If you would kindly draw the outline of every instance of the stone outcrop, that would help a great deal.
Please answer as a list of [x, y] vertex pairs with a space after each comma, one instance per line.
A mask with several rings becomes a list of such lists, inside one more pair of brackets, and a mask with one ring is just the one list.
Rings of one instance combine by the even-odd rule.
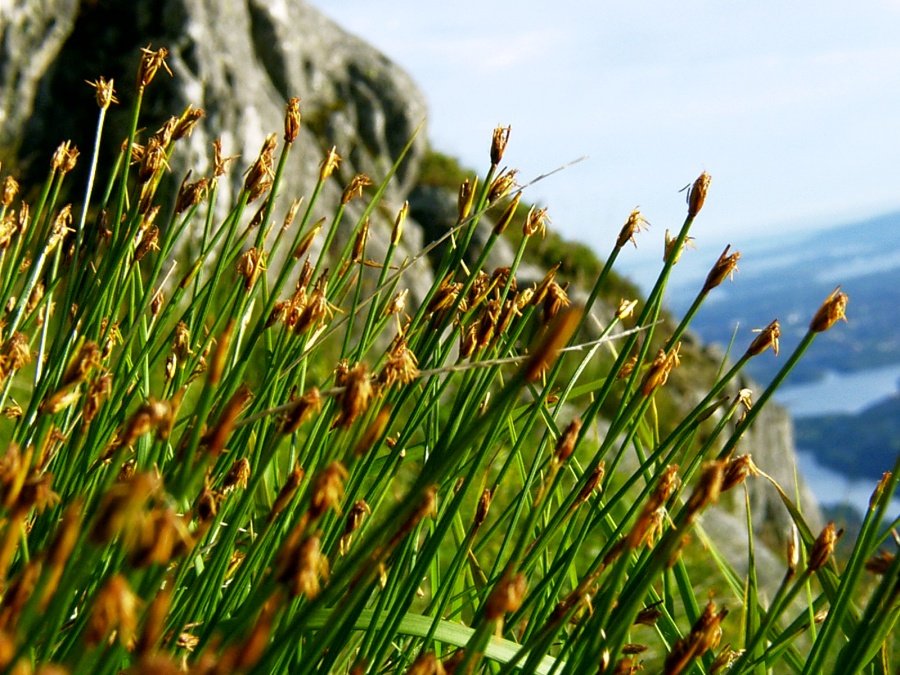
[[[355, 173], [365, 173], [377, 181], [386, 175], [411, 138], [413, 145], [386, 189], [382, 210], [375, 212], [369, 242], [373, 258], [385, 249], [393, 217], [412, 189], [427, 144], [424, 130], [417, 131], [426, 116], [426, 100], [408, 75], [378, 51], [351, 35], [303, 1], [141, 0], [126, 3], [106, 0], [31, 3], [17, 0], [14, 12], [0, 12], [0, 27], [7, 50], [0, 65], [3, 132], [0, 145], [8, 157], [17, 154], [19, 167], [40, 181], [53, 148], [67, 137], [85, 152], [92, 146], [96, 114], [92, 90], [84, 82], [102, 76], [115, 79], [120, 105], [111, 109], [105, 135], [107, 157], [113, 154], [127, 135], [129, 110], [136, 94], [134, 82], [140, 47], [151, 45], [169, 49], [168, 63], [175, 77], [160, 73], [148, 88], [140, 122], [151, 132], [190, 104], [207, 112], [190, 138], [181, 142], [171, 160], [172, 184], [176, 187], [190, 166], [196, 178], [210, 170], [212, 140], [222, 137], [225, 154], [242, 156], [238, 166], [246, 167], [254, 160], [268, 134], [282, 131], [286, 101], [299, 95], [304, 123], [281, 187], [276, 208], [284, 212], [292, 200], [311, 193], [323, 155], [334, 145], [344, 160], [322, 193], [320, 217], [332, 213], [340, 193]], [[220, 204], [238, 192], [243, 181], [242, 169], [230, 172], [231, 186], [220, 183]], [[403, 239], [407, 254], [421, 249], [420, 230], [411, 225]], [[359, 202], [352, 202], [344, 222], [349, 229], [363, 212]], [[415, 273], [426, 276], [430, 271], [423, 263]]]

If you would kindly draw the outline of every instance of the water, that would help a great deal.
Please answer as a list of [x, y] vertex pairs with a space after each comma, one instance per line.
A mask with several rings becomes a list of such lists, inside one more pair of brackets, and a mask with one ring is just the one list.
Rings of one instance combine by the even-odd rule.
[[[798, 470], [823, 506], [836, 506], [844, 504], [849, 504], [862, 514], [868, 509], [869, 501], [877, 481], [870, 479], [850, 479], [819, 463], [812, 451], [797, 449]], [[893, 518], [900, 514], [900, 500], [896, 496], [891, 502], [887, 513], [889, 518]]]
[[900, 363], [886, 366], [847, 373], [828, 372], [822, 379], [815, 382], [783, 388], [774, 396], [778, 402], [787, 408], [795, 418], [840, 413], [855, 414], [898, 393], [898, 384], [900, 384]]

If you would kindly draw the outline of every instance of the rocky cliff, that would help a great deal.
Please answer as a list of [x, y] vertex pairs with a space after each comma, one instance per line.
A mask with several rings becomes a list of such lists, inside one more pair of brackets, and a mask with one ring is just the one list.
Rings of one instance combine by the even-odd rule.
[[[254, 158], [267, 134], [281, 128], [287, 98], [301, 96], [303, 116], [300, 166], [285, 177], [277, 207], [283, 212], [292, 200], [311, 191], [324, 152], [335, 145], [344, 159], [337, 176], [326, 185], [322, 216], [354, 174], [361, 171], [377, 178], [385, 174], [426, 116], [426, 101], [407, 74], [379, 52], [346, 32], [301, 0], [270, 2], [266, 0], [134, 0], [55, 0], [0, 0], [0, 158], [13, 161], [20, 169], [42, 177], [50, 152], [65, 137], [86, 151], [92, 144], [95, 110], [92, 90], [83, 82], [101, 76], [115, 79], [122, 104], [112, 111], [107, 134], [110, 155], [127, 134], [127, 111], [135, 88], [130, 85], [138, 49], [149, 44], [168, 47], [173, 78], [158, 76], [146, 112], [161, 125], [171, 112], [192, 104], [206, 111], [188, 144], [171, 159], [172, 173], [180, 178], [190, 166], [201, 174], [208, 166], [212, 139], [222, 136], [225, 153], [242, 155], [246, 163]], [[442, 220], [455, 220], [455, 196], [432, 186], [416, 186], [418, 169], [427, 150], [426, 133], [420, 130], [404, 163], [388, 186], [384, 203], [395, 208], [411, 197], [414, 219], [406, 225], [403, 244], [409, 254], [443, 227]], [[757, 463], [792, 495], [794, 457], [791, 422], [784, 410], [771, 405], [738, 449], [753, 454]], [[782, 531], [788, 526], [788, 515], [774, 491], [758, 480], [750, 495], [755, 526]], [[373, 257], [386, 245], [393, 213], [373, 214]], [[814, 500], [801, 485], [802, 508], [813, 523], [821, 521]], [[432, 271], [423, 261], [416, 273], [429, 285]], [[230, 188], [236, 193], [244, 179], [234, 171]], [[513, 255], [507, 251], [497, 264], [505, 264]]]

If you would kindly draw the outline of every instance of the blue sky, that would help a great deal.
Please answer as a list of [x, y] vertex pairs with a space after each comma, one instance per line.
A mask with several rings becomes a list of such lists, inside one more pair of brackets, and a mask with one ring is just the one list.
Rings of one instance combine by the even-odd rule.
[[759, 236], [776, 237], [788, 230], [822, 228], [900, 208], [900, 0], [819, 1], [734, 3], [705, 1], [604, 3], [593, 0], [521, 0], [517, 2], [397, 0], [312, 0], [314, 4], [353, 33], [369, 41], [411, 73], [430, 101], [428, 132], [435, 146], [482, 172], [486, 168], [491, 130], [498, 124], [513, 126], [506, 162], [526, 180], [585, 154], [591, 158], [533, 188], [526, 196], [547, 206], [555, 227], [566, 236], [581, 239], [605, 255], [631, 209], [639, 204], [653, 228], [638, 254], [660, 256], [664, 229], [678, 229], [684, 214], [684, 196], [677, 191], [706, 169], [713, 177], [709, 200], [694, 230], [698, 246], [715, 260], [724, 242], [740, 243]]

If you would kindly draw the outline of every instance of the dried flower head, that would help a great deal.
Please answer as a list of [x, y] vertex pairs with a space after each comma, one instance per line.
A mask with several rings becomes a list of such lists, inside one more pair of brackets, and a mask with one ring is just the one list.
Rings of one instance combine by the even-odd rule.
[[347, 429], [356, 418], [368, 409], [369, 403], [374, 393], [374, 389], [371, 377], [365, 364], [359, 363], [348, 370], [343, 382], [344, 389], [338, 396], [338, 401], [341, 407], [340, 411], [332, 427], [339, 426]]
[[497, 167], [502, 160], [509, 138], [511, 130], [510, 126], [504, 127], [498, 126], [493, 131], [491, 147], [490, 153], [491, 163], [493, 167]]
[[266, 254], [265, 250], [254, 247], [252, 247], [242, 255], [238, 262], [237, 269], [238, 274], [244, 278], [244, 284], [245, 290], [250, 291], [266, 268]]
[[542, 339], [534, 349], [523, 367], [524, 376], [526, 380], [532, 382], [541, 378], [546, 370], [554, 363], [560, 351], [570, 340], [581, 320], [583, 312], [582, 308], [567, 308], [556, 316], [548, 327]]
[[384, 387], [390, 387], [397, 383], [407, 384], [415, 380], [418, 376], [418, 363], [414, 353], [409, 349], [406, 339], [399, 333], [393, 341], [386, 361], [378, 377], [379, 384]]
[[149, 46], [141, 49], [142, 55], [138, 73], [138, 86], [142, 89], [148, 85], [153, 79], [161, 66], [170, 76], [174, 76], [165, 61], [169, 51], [165, 48], [161, 48], [156, 51], [152, 51]]
[[140, 600], [132, 590], [126, 578], [119, 574], [114, 574], [104, 585], [95, 596], [85, 638], [89, 646], [97, 644], [115, 630], [118, 641], [125, 647], [129, 644], [137, 629]]
[[493, 204], [497, 201], [507, 196], [518, 184], [516, 181], [518, 170], [514, 169], [501, 172], [493, 181], [490, 186], [488, 192], [488, 200], [489, 204]]
[[828, 523], [815, 540], [810, 550], [807, 569], [810, 573], [821, 568], [826, 564], [833, 553], [837, 543], [843, 533], [843, 529], [837, 530], [833, 521]]
[[108, 109], [111, 104], [120, 102], [115, 98], [114, 83], [112, 79], [108, 81], [102, 76], [93, 82], [84, 81], [94, 88], [96, 101], [99, 107], [104, 110]]
[[620, 249], [630, 240], [636, 249], [637, 246], [635, 235], [638, 233], [649, 228], [648, 222], [640, 212], [639, 207], [635, 207], [621, 229], [616, 242], [616, 247]]
[[555, 281], [551, 281], [547, 288], [542, 310], [542, 320], [545, 324], [549, 323], [564, 309], [570, 306], [571, 302], [565, 288]]
[[370, 178], [364, 174], [360, 173], [354, 176], [344, 190], [341, 199], [341, 204], [346, 204], [355, 198], [362, 198], [364, 188], [373, 184]]
[[247, 172], [245, 178], [244, 187], [249, 195], [247, 203], [251, 203], [268, 191], [272, 185], [274, 177], [274, 152], [276, 145], [276, 134], [272, 133], [266, 139], [257, 158]]
[[214, 174], [213, 172], [214, 177], [218, 177], [224, 175], [227, 169], [227, 165], [234, 160], [238, 159], [239, 155], [229, 156], [223, 156], [222, 151], [222, 142], [220, 138], [212, 142], [214, 153]]
[[337, 168], [342, 159], [336, 152], [336, 148], [334, 145], [328, 152], [320, 165], [319, 180], [323, 182], [328, 179]]
[[704, 509], [709, 505], [717, 502], [722, 489], [725, 472], [726, 462], [722, 460], [713, 460], [703, 465], [700, 477], [685, 507], [686, 512], [689, 519]]
[[728, 245], [712, 268], [707, 277], [701, 292], [706, 293], [718, 286], [728, 277], [733, 281], [734, 275], [737, 270], [737, 263], [741, 256], [740, 252], [735, 252], [729, 255], [730, 245]]
[[849, 297], [840, 291], [840, 285], [830, 295], [821, 306], [816, 313], [810, 324], [810, 330], [814, 332], [823, 332], [829, 329], [839, 320], [847, 321], [845, 312]]
[[780, 326], [776, 318], [765, 329], [754, 329], [754, 331], [759, 333], [748, 348], [746, 356], [755, 356], [764, 352], [767, 348], [771, 347], [777, 357], [779, 349]]
[[546, 236], [547, 223], [551, 221], [547, 215], [547, 207], [537, 208], [532, 206], [526, 216], [523, 227], [523, 233], [525, 237], [530, 237], [536, 234], [540, 234], [542, 239]]
[[513, 576], [506, 574], [496, 583], [487, 600], [485, 607], [485, 618], [489, 621], [496, 621], [501, 619], [508, 613], [517, 611], [523, 602], [527, 589], [527, 580], [524, 574], [517, 574]]
[[637, 305], [638, 301], [636, 300], [630, 300], [622, 299], [619, 306], [616, 311], [615, 315], [617, 319], [621, 321], [632, 316]]
[[759, 476], [759, 470], [753, 461], [751, 455], [745, 454], [729, 460], [725, 467], [722, 485], [721, 488], [722, 492], [728, 491], [744, 482], [748, 476]]
[[233, 463], [223, 482], [222, 490], [226, 492], [239, 488], [246, 489], [251, 473], [250, 461], [246, 458], [240, 458]]
[[209, 179], [203, 178], [191, 183], [187, 182], [189, 174], [185, 178], [183, 182], [176, 198], [175, 213], [179, 214], [188, 209], [199, 204], [207, 196], [209, 184]]
[[558, 465], [564, 463], [573, 454], [582, 426], [582, 420], [579, 418], [574, 418], [567, 426], [560, 436], [557, 442], [553, 457], [553, 462]]
[[162, 145], [157, 137], [151, 137], [144, 148], [138, 173], [138, 179], [141, 184], [147, 184], [158, 174], [168, 167], [166, 152], [165, 147]]
[[665, 235], [665, 241], [663, 261], [667, 263], [671, 260], [671, 264], [674, 265], [679, 261], [682, 254], [687, 247], [696, 248], [693, 243], [693, 238], [687, 235], [679, 246], [675, 247], [678, 243], [678, 237], [672, 237], [667, 229]]
[[296, 139], [298, 135], [301, 121], [300, 104], [300, 99], [297, 97], [293, 97], [287, 102], [286, 108], [284, 126], [284, 140], [288, 143], [293, 143]]
[[658, 387], [663, 386], [667, 383], [669, 375], [674, 368], [680, 365], [680, 357], [679, 355], [681, 343], [679, 342], [667, 352], [662, 349], [659, 350], [647, 373], [642, 386], [642, 393], [645, 397], [649, 395]]
[[11, 205], [19, 191], [20, 185], [13, 176], [9, 175], [4, 180], [2, 188], [2, 192], [0, 192], [0, 204], [7, 207]]
[[711, 181], [711, 177], [705, 170], [695, 181], [688, 193], [687, 199], [689, 207], [688, 212], [688, 219], [694, 219], [704, 205], [708, 190]]

